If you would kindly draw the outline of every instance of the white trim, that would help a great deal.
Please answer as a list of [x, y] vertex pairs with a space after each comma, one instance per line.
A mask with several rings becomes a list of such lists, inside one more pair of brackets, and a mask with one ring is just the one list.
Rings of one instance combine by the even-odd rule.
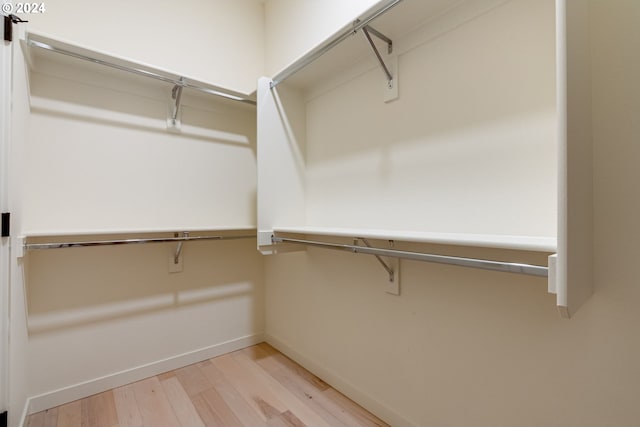
[[26, 423], [28, 415], [30, 414], [28, 413], [29, 407], [29, 401], [28, 398], [26, 402], [25, 402], [23, 410], [18, 424], [16, 424], [20, 427], [27, 427], [27, 423]]
[[[12, 75], [11, 42], [3, 42], [0, 54], [0, 159], [0, 211], [5, 212], [9, 211], [8, 196], [8, 169], [9, 141], [11, 117], [11, 81]], [[10, 237], [0, 238], [0, 376], [0, 412], [8, 411], [9, 406], [9, 308], [10, 266]]]
[[176, 226], [175, 228], [123, 229], [89, 229], [67, 230], [25, 230], [22, 233], [25, 238], [48, 237], [77, 237], [101, 235], [155, 234], [179, 232], [183, 231], [209, 233], [234, 232], [252, 232], [256, 231], [256, 227], [252, 225], [239, 225], [237, 226], [218, 226], [196, 227]]
[[418, 427], [417, 423], [408, 420], [367, 393], [351, 383], [340, 375], [312, 358], [302, 354], [274, 336], [264, 333], [264, 340], [279, 351], [293, 360], [343, 394], [364, 408], [392, 426]]
[[274, 226], [273, 232], [278, 233], [305, 234], [354, 238], [359, 237], [374, 239], [403, 241], [410, 242], [490, 248], [546, 252], [556, 252], [556, 237], [482, 234], [395, 230], [354, 228], [324, 227], [309, 226], [285, 227]]
[[[29, 398], [26, 411], [28, 414], [32, 414], [108, 390], [179, 368], [263, 342], [263, 334], [255, 334], [228, 341], [147, 364], [83, 382]], [[24, 425], [24, 420], [20, 425]]]

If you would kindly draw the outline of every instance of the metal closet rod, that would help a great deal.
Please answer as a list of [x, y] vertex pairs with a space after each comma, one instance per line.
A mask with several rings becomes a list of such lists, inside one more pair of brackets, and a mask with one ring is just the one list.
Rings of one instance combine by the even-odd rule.
[[544, 266], [489, 260], [430, 254], [397, 250], [354, 245], [333, 243], [273, 236], [272, 239], [273, 243], [288, 243], [301, 244], [329, 249], [344, 250], [349, 252], [389, 257], [419, 261], [446, 264], [488, 270], [521, 274], [544, 277], [548, 277], [548, 267]]
[[381, 7], [375, 10], [355, 21], [352, 27], [346, 29], [329, 40], [306, 54], [298, 60], [272, 78], [270, 86], [273, 88], [317, 59], [352, 35], [356, 34], [359, 30], [371, 23], [373, 20], [382, 15], [395, 6], [402, 0], [387, 0]]
[[89, 241], [71, 242], [37, 243], [24, 243], [24, 250], [38, 250], [55, 249], [81, 247], [106, 246], [136, 244], [195, 241], [218, 240], [231, 240], [249, 238], [256, 238], [255, 234], [250, 235], [219, 236], [185, 236], [161, 238], [118, 239], [112, 240]]
[[43, 42], [27, 39], [28, 45], [79, 59], [101, 65], [142, 76], [151, 78], [175, 85], [181, 87], [185, 87], [213, 95], [240, 102], [256, 105], [256, 101], [236, 92], [213, 89], [196, 84], [183, 77], [177, 79], [139, 68], [131, 67], [115, 64], [110, 62], [85, 55], [69, 51], [65, 49], [59, 48]]

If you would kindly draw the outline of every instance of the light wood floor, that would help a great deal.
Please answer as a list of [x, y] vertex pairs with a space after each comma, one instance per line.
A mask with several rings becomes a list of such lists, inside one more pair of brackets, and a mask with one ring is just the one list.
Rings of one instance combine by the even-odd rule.
[[386, 424], [329, 386], [324, 382], [267, 344], [257, 345], [160, 375], [31, 415], [27, 423], [28, 427], [199, 427], [206, 426], [243, 427], [331, 427], [388, 426]]

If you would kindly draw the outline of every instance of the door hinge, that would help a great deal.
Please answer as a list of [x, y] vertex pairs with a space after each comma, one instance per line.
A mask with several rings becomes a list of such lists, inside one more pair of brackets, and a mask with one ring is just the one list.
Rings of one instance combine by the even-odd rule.
[[9, 237], [10, 235], [10, 214], [9, 212], [5, 212], [1, 214], [1, 237]]
[[22, 23], [27, 23], [28, 21], [22, 19], [14, 14], [11, 14], [7, 16], [3, 16], [4, 20], [4, 41], [9, 41], [10, 43], [13, 39], [13, 24]]
[[8, 16], [3, 16], [3, 20], [4, 20], [3, 24], [4, 32], [4, 41], [12, 41], [12, 26], [13, 24], [11, 18]]

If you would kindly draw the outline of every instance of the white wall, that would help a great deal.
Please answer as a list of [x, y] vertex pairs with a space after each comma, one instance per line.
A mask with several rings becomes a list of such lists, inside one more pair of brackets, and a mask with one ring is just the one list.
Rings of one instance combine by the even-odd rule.
[[376, 0], [358, 0], [354, 1], [326, 0], [268, 0], [265, 4], [265, 76], [273, 76], [278, 72], [341, 28], [350, 23], [359, 15], [377, 2]]
[[215, 84], [244, 93], [252, 93], [256, 88], [257, 78], [263, 74], [264, 59], [263, 34], [264, 29], [263, 4], [257, 0], [192, 0], [179, 2], [165, 1], [131, 1], [123, 0], [101, 1], [88, 3], [82, 0], [65, 0], [46, 4], [47, 8], [44, 14], [32, 14], [27, 16], [30, 28], [84, 46], [172, 71], [185, 76]]
[[[640, 61], [634, 41], [639, 39], [640, 5], [633, 0], [590, 1], [593, 68], [593, 121], [595, 152], [595, 293], [571, 320], [561, 320], [555, 309], [555, 298], [547, 294], [545, 280], [412, 262], [402, 262], [402, 296], [386, 296], [378, 285], [382, 271], [373, 258], [317, 249], [266, 258], [267, 333], [272, 341], [381, 412], [378, 414], [403, 426], [408, 422], [423, 426], [487, 425], [496, 426], [635, 426], [640, 418], [637, 397], [640, 392], [640, 342], [635, 325], [639, 323], [636, 246], [639, 239], [636, 214], [640, 201], [633, 187], [640, 177], [637, 166], [640, 155], [637, 151], [638, 129], [633, 118], [640, 106], [640, 91], [632, 83], [639, 72]], [[495, 254], [481, 249], [470, 251], [470, 255], [490, 257]], [[452, 248], [434, 248], [446, 252]]]

